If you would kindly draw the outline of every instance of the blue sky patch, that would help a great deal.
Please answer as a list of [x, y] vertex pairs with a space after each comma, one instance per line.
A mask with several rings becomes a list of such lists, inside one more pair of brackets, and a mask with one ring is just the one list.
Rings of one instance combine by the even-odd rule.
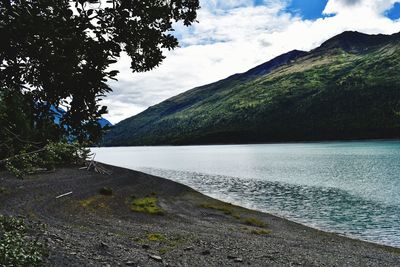
[[389, 10], [386, 12], [386, 16], [393, 20], [395, 20], [400, 19], [400, 3], [396, 3], [393, 8]]
[[329, 0], [292, 0], [290, 4], [288, 6], [285, 11], [298, 16], [302, 17], [303, 19], [314, 20], [319, 18], [326, 17], [327, 16], [322, 14], [322, 13], [328, 1]]

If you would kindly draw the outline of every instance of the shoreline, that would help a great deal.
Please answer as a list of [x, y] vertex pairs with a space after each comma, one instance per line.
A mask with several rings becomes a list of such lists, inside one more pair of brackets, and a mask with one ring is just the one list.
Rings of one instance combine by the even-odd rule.
[[314, 144], [329, 143], [336, 143], [340, 142], [344, 143], [348, 143], [377, 142], [400, 142], [400, 138], [368, 138], [364, 139], [338, 139], [316, 140], [284, 141], [259, 142], [249, 142], [243, 143], [245, 142], [229, 143], [210, 143], [188, 144], [175, 144], [153, 145], [102, 145], [93, 148], [110, 148], [133, 147], [182, 147], [189, 146], [187, 147], [198, 146], [234, 146], [257, 145], [279, 145], [286, 144], [290, 145], [297, 144], [311, 144], [316, 143]]
[[[0, 172], [0, 187], [7, 189], [8, 194], [0, 194], [0, 214], [23, 216], [27, 221], [41, 222], [47, 225], [47, 232], [45, 236], [49, 243], [50, 256], [45, 266], [97, 266], [101, 265], [156, 266], [285, 266], [305, 265], [310, 266], [394, 266], [400, 263], [400, 249], [347, 237], [323, 231], [267, 213], [248, 209], [220, 201], [204, 195], [188, 187], [170, 180], [115, 166], [104, 165], [114, 173], [110, 176], [69, 168], [61, 169], [52, 174], [40, 174], [25, 180], [18, 180], [4, 172]], [[155, 200], [158, 210], [151, 209], [147, 212], [140, 211], [132, 205], [145, 199]], [[111, 188], [112, 196], [99, 194], [100, 188]], [[55, 198], [67, 192], [74, 192], [70, 195], [59, 199]]]
[[[338, 235], [338, 236], [358, 241], [369, 243], [375, 245], [381, 246], [394, 249], [399, 249], [400, 253], [400, 246], [398, 247], [387, 244], [380, 243], [369, 240], [363, 239], [356, 236], [340, 233], [341, 232], [330, 231], [327, 229], [319, 228], [318, 226], [308, 225], [307, 222], [298, 221], [294, 218], [286, 217], [282, 215], [267, 211], [260, 210], [256, 208], [251, 207], [232, 201], [220, 199], [219, 197], [207, 194], [200, 191], [187, 185], [185, 185], [179, 182], [174, 181], [164, 177], [156, 176], [174, 183], [178, 183], [193, 189], [197, 192], [208, 197], [225, 203], [232, 204], [239, 207], [259, 213], [265, 214], [269, 216], [273, 216], [282, 220], [288, 221], [288, 222], [297, 224], [303, 227], [306, 227], [312, 229], [330, 234]], [[134, 171], [140, 172], [150, 176], [154, 176], [152, 174], [128, 168], [117, 166], [112, 165], [112, 166], [129, 170]], [[107, 163], [99, 162], [104, 165], [108, 165]], [[395, 141], [393, 140], [380, 140], [383, 141]], [[360, 142], [364, 142], [361, 139]]]
[[[249, 207], [245, 205], [233, 202], [227, 201], [224, 200], [212, 195], [205, 194], [199, 191], [200, 193], [212, 198], [216, 199], [216, 200], [228, 203], [232, 203], [232, 204], [249, 210], [253, 210], [253, 211], [266, 214], [270, 216], [274, 216], [280, 219], [285, 220], [289, 222], [299, 224], [300, 226], [310, 228], [319, 231], [331, 234], [338, 235], [338, 236], [358, 241], [369, 243], [374, 245], [383, 246], [388, 248], [399, 249], [400, 251], [400, 245], [399, 247], [388, 244], [381, 243], [375, 242], [371, 240], [363, 239], [353, 235], [347, 234], [342, 233], [321, 228], [315, 225], [308, 225], [307, 222], [303, 222], [294, 218], [286, 217], [282, 215], [275, 213], [267, 211], [265, 211], [255, 208]], [[163, 178], [169, 180], [171, 179]]]
[[[231, 203], [235, 205], [241, 206], [244, 208], [264, 213], [302, 225], [310, 228], [329, 233], [335, 234], [352, 239], [384, 246], [400, 249], [400, 245], [398, 246], [392, 244], [386, 243], [380, 243], [377, 241], [372, 239], [364, 239], [362, 235], [348, 233], [332, 230], [329, 229], [329, 226], [320, 225], [316, 224], [309, 224], [310, 220], [299, 218], [287, 216], [254, 207], [254, 203], [248, 202], [247, 204], [233, 199], [227, 199], [221, 198], [216, 194], [209, 193], [203, 191], [195, 186], [189, 184], [183, 183], [187, 186], [191, 187], [203, 194], [209, 197], [214, 198], [220, 201]], [[176, 180], [172, 180], [168, 178], [162, 176], [160, 173], [156, 172], [155, 173], [148, 170], [146, 171], [147, 168], [142, 169], [138, 170], [149, 175], [153, 175], [161, 177], [165, 179], [180, 183], [183, 181]], [[126, 168], [130, 170], [136, 171], [135, 169], [122, 165], [117, 167]], [[385, 140], [388, 141], [394, 141], [392, 140]], [[105, 146], [100, 149], [106, 148]], [[172, 169], [165, 169], [168, 170], [174, 170]], [[106, 162], [101, 164], [107, 164]], [[152, 170], [152, 167], [148, 168]]]

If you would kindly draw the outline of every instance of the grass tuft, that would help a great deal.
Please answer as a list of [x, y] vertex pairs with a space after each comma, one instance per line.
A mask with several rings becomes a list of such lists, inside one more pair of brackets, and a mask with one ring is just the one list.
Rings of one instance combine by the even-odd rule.
[[250, 231], [252, 232], [250, 233], [257, 235], [267, 235], [272, 233], [272, 231], [271, 230], [259, 229], [254, 229]]
[[80, 206], [84, 207], [85, 208], [89, 208], [94, 210], [99, 209], [104, 209], [108, 208], [108, 204], [106, 202], [108, 198], [104, 196], [100, 195], [96, 195], [83, 200], [79, 201]]
[[209, 209], [221, 211], [225, 214], [228, 215], [230, 215], [236, 218], [240, 218], [240, 216], [236, 213], [235, 212], [232, 204], [226, 203], [217, 203], [219, 204], [211, 203], [204, 203], [199, 206], [206, 209]]
[[242, 222], [248, 225], [255, 226], [263, 228], [267, 226], [268, 225], [264, 222], [256, 218], [252, 217], [250, 217], [242, 219]]
[[158, 242], [162, 242], [166, 241], [166, 237], [162, 234], [158, 233], [150, 233], [147, 235], [147, 239], [150, 241]]
[[92, 206], [92, 204], [94, 204], [99, 198], [99, 196], [92, 196], [94, 197], [90, 197], [86, 199], [79, 201], [79, 203], [81, 206], [86, 208]]
[[132, 203], [131, 204], [130, 209], [135, 212], [147, 213], [148, 214], [160, 215], [164, 214], [164, 212], [157, 204], [158, 201], [156, 197], [144, 197], [146, 198], [133, 199]]

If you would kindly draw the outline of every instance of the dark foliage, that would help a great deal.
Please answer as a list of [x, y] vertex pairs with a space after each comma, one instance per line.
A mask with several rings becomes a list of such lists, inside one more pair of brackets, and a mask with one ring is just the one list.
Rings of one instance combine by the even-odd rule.
[[[198, 0], [134, 0], [96, 1], [38, 0], [16, 1], [6, 0], [0, 2], [0, 121], [0, 159], [15, 154], [27, 143], [43, 147], [49, 140], [58, 140], [73, 137], [80, 142], [88, 141], [95, 142], [101, 137], [102, 131], [98, 121], [107, 111], [107, 107], [99, 105], [99, 100], [111, 91], [107, 83], [110, 79], [115, 79], [118, 71], [108, 69], [111, 64], [116, 62], [122, 52], [126, 52], [132, 59], [131, 67], [133, 72], [148, 71], [157, 66], [164, 59], [163, 50], [178, 47], [177, 39], [171, 34], [173, 23], [181, 21], [186, 26], [194, 22], [199, 4]], [[66, 109], [60, 125], [54, 125], [52, 107]]]

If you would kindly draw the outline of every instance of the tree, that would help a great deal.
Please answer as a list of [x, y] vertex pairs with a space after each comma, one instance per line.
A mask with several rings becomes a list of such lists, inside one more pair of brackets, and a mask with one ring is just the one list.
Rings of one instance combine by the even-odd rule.
[[[45, 142], [50, 139], [56, 140], [66, 136], [73, 136], [81, 142], [88, 141], [97, 141], [101, 136], [101, 130], [97, 120], [107, 112], [107, 108], [99, 105], [99, 100], [112, 90], [106, 83], [111, 79], [115, 79], [118, 71], [109, 69], [110, 65], [116, 62], [123, 51], [132, 58], [131, 68], [133, 72], [149, 71], [160, 64], [164, 58], [163, 51], [178, 47], [178, 40], [171, 34], [174, 22], [180, 22], [187, 26], [195, 22], [199, 4], [199, 0], [92, 0], [88, 1], [48, 0], [2, 0], [0, 6], [0, 107], [8, 112], [0, 117], [1, 127], [7, 129], [11, 134], [1, 130], [0, 137], [6, 140], [5, 135], [14, 141], [26, 139], [35, 142]], [[59, 126], [53, 124], [53, 108], [63, 108], [66, 112]], [[24, 120], [23, 125], [12, 117], [16, 114]], [[7, 150], [3, 142], [3, 151]]]

